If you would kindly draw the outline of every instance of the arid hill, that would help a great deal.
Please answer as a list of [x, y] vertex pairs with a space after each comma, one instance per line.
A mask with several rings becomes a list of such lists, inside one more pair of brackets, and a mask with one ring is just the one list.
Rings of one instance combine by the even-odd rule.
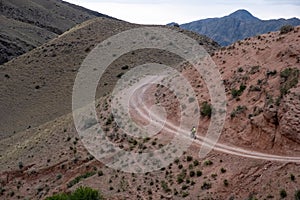
[[[212, 58], [218, 66], [223, 78], [228, 102], [226, 122], [220, 139], [215, 149], [203, 159], [199, 159], [198, 154], [201, 143], [197, 138], [185, 154], [166, 167], [154, 172], [143, 174], [127, 173], [107, 167], [90, 155], [84, 147], [74, 127], [70, 106], [72, 87], [77, 70], [82, 60], [94, 45], [113, 34], [140, 25], [135, 25], [101, 18], [89, 21], [75, 28], [56, 39], [8, 63], [1, 68], [1, 93], [9, 92], [13, 98], [1, 108], [8, 115], [7, 119], [1, 119], [1, 124], [10, 123], [2, 129], [8, 130], [9, 126], [22, 130], [0, 141], [1, 162], [0, 169], [1, 196], [7, 199], [29, 198], [42, 199], [55, 193], [72, 191], [79, 186], [85, 185], [100, 190], [106, 199], [283, 199], [297, 199], [300, 195], [299, 186], [300, 174], [299, 159], [300, 155], [299, 140], [299, 80], [300, 27], [286, 34], [275, 32], [244, 40], [214, 52]], [[152, 57], [148, 52], [139, 51], [131, 55], [125, 55], [116, 61], [107, 75], [100, 83], [102, 93], [98, 92], [99, 100], [96, 105], [99, 113], [99, 122], [107, 131], [107, 137], [124, 149], [139, 152], [158, 149], [168, 142], [167, 134], [161, 133], [152, 138], [134, 138], [122, 135], [110, 114], [110, 99], [105, 95], [112, 87], [122, 69], [127, 64], [129, 69], [142, 61], [160, 61], [163, 57], [166, 64], [175, 64], [176, 59], [167, 54], [162, 57], [156, 56]], [[166, 106], [166, 111], [172, 115], [170, 121], [175, 120], [177, 114], [176, 101], [173, 94], [165, 88], [156, 86], [145, 92], [148, 102], [157, 101]], [[182, 72], [191, 82], [195, 90], [199, 104], [209, 106], [209, 96], [205, 83], [188, 64]], [[198, 137], [205, 135], [210, 119], [209, 114], [202, 106]], [[205, 39], [204, 45], [209, 50], [215, 49], [215, 45]], [[277, 156], [283, 160], [293, 156], [298, 163], [289, 160], [276, 162]], [[133, 113], [133, 117], [143, 122], [144, 118]], [[3, 96], [0, 105], [8, 100], [9, 96]], [[31, 129], [22, 129], [32, 123]], [[31, 73], [23, 69], [27, 66]], [[11, 67], [22, 65], [19, 69]], [[26, 76], [37, 77], [32, 80]], [[133, 62], [127, 63], [129, 57]], [[18, 116], [22, 113], [27, 116]]]
[[95, 17], [110, 17], [63, 1], [55, 0], [0, 0], [0, 22], [1, 26], [0, 35], [0, 52], [1, 50], [0, 65], [20, 55], [41, 45], [54, 38], [78, 24]]
[[[70, 113], [72, 104], [71, 98], [74, 81], [80, 66], [84, 59], [93, 48], [99, 43], [109, 37], [122, 31], [142, 26], [117, 20], [104, 18], [96, 18], [79, 25], [55, 39], [7, 63], [0, 67], [0, 80], [1, 84], [0, 89], [1, 94], [0, 101], [0, 109], [2, 113], [0, 117], [0, 137], [2, 138], [28, 128], [35, 127], [52, 120], [60, 116]], [[162, 59], [166, 54], [160, 52], [152, 55], [144, 51], [138, 51], [136, 56], [132, 54], [122, 57], [116, 61], [107, 73], [104, 79], [100, 81], [98, 96], [101, 96], [109, 91], [118, 79], [118, 75], [123, 72], [122, 67], [126, 65], [130, 68], [135, 66], [140, 63], [153, 62], [161, 60], [168, 64], [177, 63], [179, 59], [174, 59], [172, 55]], [[206, 37], [187, 31], [180, 30], [197, 40], [206, 48], [208, 52], [212, 52], [219, 47], [217, 43]]]

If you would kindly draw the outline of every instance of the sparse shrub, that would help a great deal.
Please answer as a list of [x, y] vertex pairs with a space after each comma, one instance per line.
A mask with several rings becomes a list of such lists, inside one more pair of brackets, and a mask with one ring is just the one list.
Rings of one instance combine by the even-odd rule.
[[239, 67], [238, 69], [238, 73], [239, 71], [240, 73], [244, 71], [242, 67]]
[[204, 182], [202, 186], [201, 187], [202, 190], [207, 190], [211, 188], [211, 183]]
[[295, 193], [295, 200], [300, 200], [300, 190], [297, 190]]
[[114, 118], [112, 114], [108, 117], [108, 118], [105, 125], [110, 125], [114, 120]]
[[118, 74], [117, 77], [118, 78], [120, 78], [125, 74], [122, 72]]
[[184, 182], [184, 177], [185, 179], [186, 174], [182, 172], [183, 173], [178, 174], [177, 177], [177, 183], [179, 184], [183, 182]]
[[233, 98], [235, 98], [242, 95], [243, 91], [247, 88], [246, 87], [244, 84], [241, 84], [239, 88], [239, 90], [235, 89], [232, 89], [231, 92]]
[[232, 111], [230, 116], [232, 117], [230, 118], [233, 118], [237, 115], [242, 113], [248, 108], [245, 106], [239, 106], [241, 105], [237, 106], [237, 108], [236, 109]]
[[255, 73], [259, 72], [260, 66], [252, 66], [249, 73], [251, 74], [255, 74]]
[[194, 177], [195, 175], [195, 171], [190, 171], [189, 173], [190, 177]]
[[267, 74], [267, 76], [273, 76], [277, 74], [277, 70], [269, 71], [268, 69]]
[[294, 174], [290, 174], [290, 179], [293, 181], [295, 181], [295, 175]]
[[283, 198], [287, 197], [287, 193], [286, 190], [282, 189], [280, 191], [280, 197]]
[[58, 174], [56, 178], [58, 180], [62, 178], [62, 175], [60, 174]]
[[201, 107], [200, 110], [200, 114], [203, 116], [211, 117], [212, 111], [212, 107], [208, 102], [204, 102]]
[[191, 156], [187, 156], [187, 161], [189, 162], [193, 160], [193, 157]]
[[200, 177], [202, 175], [202, 171], [198, 170], [196, 173], [197, 177]]
[[184, 180], [182, 176], [178, 176], [177, 179], [177, 183], [180, 184], [184, 181]]
[[182, 190], [184, 190], [188, 189], [188, 186], [187, 185], [183, 185], [182, 188]]
[[204, 163], [205, 166], [208, 166], [213, 164], [214, 163], [210, 160], [206, 160]]
[[0, 196], [4, 195], [5, 189], [2, 187], [0, 187]]
[[249, 91], [261, 91], [261, 90], [260, 86], [257, 86], [251, 85], [249, 89]]
[[67, 186], [69, 188], [80, 182], [82, 179], [85, 179], [94, 175], [96, 172], [88, 172], [84, 174], [77, 177], [68, 183]]
[[97, 174], [99, 175], [97, 176], [103, 176], [104, 175], [102, 170], [99, 170]]
[[126, 70], [129, 69], [129, 66], [126, 65], [121, 67], [122, 70]]
[[181, 165], [180, 163], [178, 166], [179, 169], [182, 169], [183, 167], [182, 163]]
[[290, 32], [294, 30], [294, 27], [291, 25], [285, 25], [281, 27], [280, 30], [280, 34], [285, 34]]
[[23, 162], [20, 161], [18, 164], [19, 169], [22, 169], [24, 167]]
[[229, 184], [228, 180], [226, 178], [223, 182], [225, 187], [226, 185], [226, 188]]
[[199, 161], [198, 160], [194, 160], [193, 162], [194, 166], [198, 166], [199, 165]]
[[262, 81], [264, 80], [258, 79], [257, 82], [258, 85], [262, 84]]
[[288, 68], [280, 72], [280, 77], [284, 79], [284, 80], [281, 84], [280, 88], [281, 96], [282, 97], [288, 93], [290, 89], [294, 87], [298, 84], [299, 70], [300, 69], [294, 68]]
[[221, 173], [225, 173], [226, 171], [226, 169], [222, 168], [220, 169]]
[[211, 177], [215, 179], [216, 179], [217, 175], [218, 174], [211, 174]]
[[182, 197], [184, 198], [190, 195], [189, 194], [189, 193], [185, 191], [185, 192], [182, 193]]

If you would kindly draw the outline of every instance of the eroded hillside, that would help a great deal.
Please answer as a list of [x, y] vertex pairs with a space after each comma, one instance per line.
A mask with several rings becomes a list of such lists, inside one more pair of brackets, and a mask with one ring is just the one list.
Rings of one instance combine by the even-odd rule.
[[[167, 166], [157, 171], [143, 174], [127, 173], [109, 168], [89, 154], [83, 145], [74, 126], [72, 115], [68, 114], [72, 84], [81, 61], [87, 54], [94, 44], [119, 31], [138, 26], [104, 19], [97, 19], [76, 28], [47, 44], [5, 65], [1, 72], [8, 89], [13, 97], [11, 104], [6, 104], [1, 110], [21, 102], [9, 116], [9, 120], [32, 122], [38, 119], [34, 114], [39, 111], [39, 116], [46, 117], [33, 126], [1, 141], [1, 195], [6, 198], [15, 199], [26, 197], [37, 199], [42, 199], [54, 193], [70, 191], [82, 185], [86, 185], [100, 190], [107, 199], [278, 199], [282, 198], [293, 199], [299, 194], [299, 181], [300, 177], [299, 162], [275, 161], [277, 155], [281, 158], [300, 157], [299, 140], [299, 119], [298, 115], [299, 93], [299, 45], [300, 27], [286, 34], [276, 32], [241, 41], [215, 52], [212, 58], [218, 66], [223, 78], [228, 102], [226, 123], [216, 149], [202, 159], [197, 156], [202, 143], [197, 139], [183, 155]], [[112, 83], [125, 68], [131, 68], [142, 61], [130, 56], [133, 61], [125, 65], [126, 56], [114, 62], [114, 71], [108, 72], [110, 79], [103, 79], [100, 85], [105, 92], [96, 103], [99, 120], [90, 122], [89, 127], [99, 122], [106, 130], [107, 138], [125, 150], [141, 153], [161, 148], [170, 141], [172, 134], [163, 131], [152, 138], [133, 138], [121, 132], [110, 113], [111, 100], [105, 93], [113, 87]], [[167, 88], [154, 85], [145, 92], [146, 106], [150, 107], [154, 102], [160, 102], [171, 116], [167, 120], [177, 123], [178, 105], [174, 96]], [[181, 72], [189, 79], [195, 90], [199, 104], [209, 106], [209, 96], [205, 81], [188, 65], [184, 65]], [[210, 119], [209, 114], [202, 106], [198, 137], [205, 135]], [[11, 65], [19, 66], [23, 64], [33, 71], [34, 77], [38, 74], [35, 84], [26, 79], [27, 73], [20, 70], [9, 71]], [[147, 52], [134, 52], [144, 61], [157, 61], [163, 59], [157, 55], [153, 57]], [[133, 117], [142, 124], [148, 121], [138, 112], [138, 107], [133, 110]], [[179, 61], [167, 54], [163, 56], [165, 63], [172, 65]], [[15, 115], [22, 111], [35, 120], [29, 121]], [[46, 74], [43, 85], [39, 81], [41, 71]], [[29, 84], [28, 88], [21, 87], [22, 80]], [[110, 29], [101, 29], [106, 23], [110, 23]], [[28, 111], [21, 110], [28, 105], [32, 105]], [[47, 69], [41, 63], [50, 63]], [[53, 111], [52, 118], [45, 114]], [[20, 95], [21, 101], [17, 101], [17, 94]], [[31, 104], [25, 103], [29, 97]], [[43, 97], [37, 96], [40, 91]], [[68, 62], [62, 66], [63, 60]], [[233, 146], [235, 151], [228, 149]], [[212, 43], [206, 43], [209, 48]], [[253, 159], [249, 155], [256, 155]], [[58, 110], [64, 111], [57, 114]]]

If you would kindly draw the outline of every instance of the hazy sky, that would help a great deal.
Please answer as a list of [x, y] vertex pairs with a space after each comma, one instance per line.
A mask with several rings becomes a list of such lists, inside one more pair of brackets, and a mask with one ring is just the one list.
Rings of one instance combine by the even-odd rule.
[[221, 17], [229, 14], [239, 9], [245, 9], [252, 13], [255, 16], [262, 19], [272, 19], [296, 17], [300, 18], [300, 0], [150, 0], [92, 0], [65, 0], [67, 1], [99, 12], [105, 14], [127, 21], [134, 23], [147, 24], [166, 24], [171, 22], [184, 23], [206, 18], [215, 17]]

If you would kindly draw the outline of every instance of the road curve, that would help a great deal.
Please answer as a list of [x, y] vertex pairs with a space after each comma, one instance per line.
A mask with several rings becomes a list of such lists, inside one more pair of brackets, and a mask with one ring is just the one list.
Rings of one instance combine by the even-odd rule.
[[[149, 121], [154, 124], [158, 122], [164, 123], [164, 129], [171, 133], [181, 137], [190, 138], [190, 131], [184, 130], [178, 130], [179, 127], [168, 121], [163, 118], [157, 114], [152, 112], [150, 108], [149, 108], [143, 103], [143, 99], [146, 94], [147, 89], [152, 85], [154, 80], [152, 80], [147, 83], [144, 83], [141, 87], [141, 92], [133, 92], [134, 95], [131, 98], [130, 103], [130, 107], [133, 107], [143, 119]], [[286, 156], [275, 155], [271, 154], [263, 153], [256, 151], [252, 151], [240, 148], [241, 147], [230, 146], [225, 144], [217, 143], [213, 146], [211, 140], [205, 140], [204, 141], [205, 137], [197, 135], [197, 138], [193, 141], [200, 145], [204, 145], [209, 147], [213, 147], [214, 150], [224, 153], [243, 157], [256, 159], [260, 159], [272, 161], [291, 162], [295, 162], [300, 163], [300, 157]], [[161, 126], [161, 123], [156, 125]]]

